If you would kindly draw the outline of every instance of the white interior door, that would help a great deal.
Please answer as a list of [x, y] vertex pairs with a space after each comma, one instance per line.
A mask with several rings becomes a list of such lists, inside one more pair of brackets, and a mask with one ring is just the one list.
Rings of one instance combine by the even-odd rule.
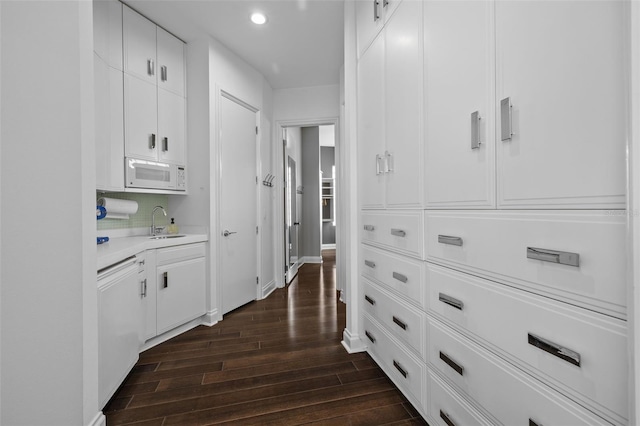
[[256, 158], [256, 112], [246, 106], [222, 95], [220, 105], [221, 178], [220, 223], [220, 263], [222, 282], [222, 314], [226, 313], [256, 299], [257, 295], [257, 201]]

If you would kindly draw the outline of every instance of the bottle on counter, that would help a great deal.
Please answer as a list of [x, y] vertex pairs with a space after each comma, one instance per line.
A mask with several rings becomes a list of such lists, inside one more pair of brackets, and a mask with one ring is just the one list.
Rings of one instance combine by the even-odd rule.
[[171, 218], [171, 222], [167, 227], [167, 233], [170, 234], [177, 234], [179, 230], [178, 225], [174, 223], [174, 218]]

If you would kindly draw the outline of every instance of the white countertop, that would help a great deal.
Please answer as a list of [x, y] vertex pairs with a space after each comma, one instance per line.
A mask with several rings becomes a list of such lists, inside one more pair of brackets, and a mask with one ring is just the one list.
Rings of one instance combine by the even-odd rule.
[[107, 242], [97, 245], [97, 270], [102, 269], [143, 251], [147, 250], [208, 241], [208, 236], [205, 234], [179, 234], [185, 237], [174, 238], [154, 239], [147, 235], [141, 236], [132, 236], [112, 238]]

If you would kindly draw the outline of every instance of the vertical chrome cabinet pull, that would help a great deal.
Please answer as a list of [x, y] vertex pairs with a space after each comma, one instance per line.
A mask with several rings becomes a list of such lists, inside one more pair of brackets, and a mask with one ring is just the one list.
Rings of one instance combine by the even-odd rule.
[[365, 334], [368, 339], [373, 343], [375, 344], [376, 340], [374, 336], [368, 331], [365, 330]]
[[392, 319], [394, 323], [404, 330], [408, 329], [407, 328], [407, 325], [401, 320], [395, 316], [392, 316]]
[[376, 303], [374, 299], [373, 299], [367, 295], [365, 295], [365, 300], [370, 304], [373, 306]]
[[579, 267], [579, 254], [577, 253], [565, 252], [533, 247], [527, 247], [527, 258], [543, 261], [567, 265], [577, 267]]
[[404, 378], [407, 378], [408, 376], [408, 372], [395, 360], [393, 360], [393, 364], [396, 369], [402, 374]]
[[143, 297], [143, 298], [147, 296], [147, 279], [145, 279], [140, 282], [141, 284], [141, 297]]
[[163, 288], [168, 288], [168, 272], [164, 272], [163, 275]]
[[579, 367], [581, 366], [581, 357], [579, 353], [540, 337], [530, 333], [528, 333], [528, 343], [542, 350]]
[[456, 426], [456, 425], [451, 419], [447, 413], [441, 410], [439, 411], [440, 415], [440, 418], [449, 426]]
[[166, 82], [167, 80], [167, 67], [163, 65], [162, 67], [161, 65], [161, 80]]
[[382, 157], [378, 154], [377, 153], [375, 158], [376, 162], [376, 175], [379, 175], [383, 173], [382, 167], [381, 167], [380, 163], [382, 159]]
[[375, 229], [376, 228], [372, 225], [364, 225], [363, 227], [365, 231], [374, 231]]
[[379, 0], [373, 0], [373, 4], [374, 22], [375, 22], [380, 18], [379, 13]]
[[529, 426], [542, 426], [542, 425], [536, 422], [530, 418], [529, 419]]
[[155, 149], [156, 147], [156, 135], [153, 133], [151, 133], [149, 139], [149, 149]]
[[452, 360], [449, 356], [444, 353], [440, 351], [439, 354], [440, 359], [443, 361], [454, 370], [459, 374], [462, 376], [464, 372], [464, 368]]
[[162, 150], [165, 152], [169, 150], [168, 145], [168, 137], [163, 137], [163, 143]]
[[385, 151], [385, 162], [384, 173], [394, 172], [393, 155], [387, 151]]
[[480, 131], [480, 122], [481, 118], [479, 115], [479, 111], [474, 111], [476, 112], [471, 113], [471, 149], [479, 149], [481, 144]]
[[501, 140], [506, 141], [511, 140], [513, 135], [512, 128], [512, 106], [510, 96], [501, 100], [500, 104], [501, 118]]
[[147, 71], [149, 76], [153, 76], [155, 73], [155, 69], [154, 62], [152, 59], [148, 59], [147, 64]]
[[392, 275], [393, 278], [403, 283], [407, 283], [408, 281], [408, 277], [402, 274], [397, 272], [393, 272]]
[[459, 237], [443, 235], [438, 235], [438, 243], [446, 244], [450, 245], [461, 246], [463, 245], [463, 239]]
[[375, 268], [376, 266], [375, 262], [367, 260], [364, 261], [364, 262], [366, 266], [371, 268]]
[[404, 230], [400, 229], [392, 228], [390, 231], [392, 236], [404, 237], [406, 236], [406, 232]]
[[447, 295], [443, 293], [439, 293], [439, 301], [451, 306], [457, 309], [462, 310], [463, 310], [464, 304], [463, 302], [459, 300]]

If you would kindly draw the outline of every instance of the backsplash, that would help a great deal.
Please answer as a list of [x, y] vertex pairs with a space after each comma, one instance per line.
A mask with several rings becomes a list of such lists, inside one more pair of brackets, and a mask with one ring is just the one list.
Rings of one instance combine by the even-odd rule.
[[[151, 215], [155, 206], [163, 206], [167, 211], [168, 199], [168, 195], [158, 194], [120, 193], [101, 193], [96, 193], [96, 199], [103, 197], [127, 200], [135, 200], [138, 204], [138, 211], [127, 220], [117, 219], [102, 219], [97, 221], [97, 230], [119, 229], [149, 227], [151, 226]], [[166, 217], [160, 212], [156, 212], [156, 226], [165, 226], [169, 223], [170, 217]]]

